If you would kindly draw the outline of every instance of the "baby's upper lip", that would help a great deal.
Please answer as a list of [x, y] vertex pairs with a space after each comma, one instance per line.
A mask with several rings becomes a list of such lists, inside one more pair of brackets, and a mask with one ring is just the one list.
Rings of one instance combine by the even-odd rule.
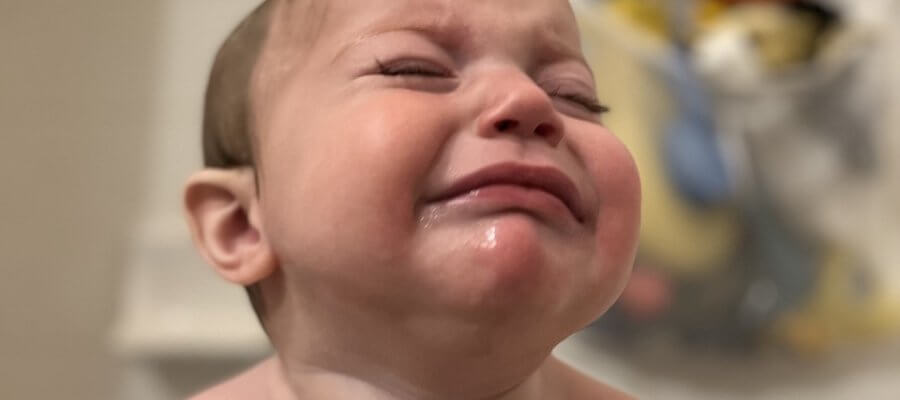
[[586, 210], [576, 185], [566, 174], [556, 167], [533, 165], [511, 162], [490, 165], [465, 176], [453, 182], [431, 199], [432, 203], [448, 200], [486, 186], [501, 184], [517, 185], [542, 190], [560, 199], [569, 209], [579, 222], [586, 220]]

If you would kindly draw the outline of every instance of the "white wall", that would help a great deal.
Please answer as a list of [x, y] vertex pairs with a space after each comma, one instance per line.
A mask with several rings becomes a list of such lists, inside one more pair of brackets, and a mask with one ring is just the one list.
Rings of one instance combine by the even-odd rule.
[[[154, 260], [141, 260], [147, 230], [165, 233], [186, 247], [178, 203], [181, 182], [199, 163], [199, 132], [202, 91], [213, 50], [228, 30], [256, 1], [172, 0], [35, 0], [23, 1], [1, 0], [0, 9], [0, 253], [0, 399], [111, 399], [119, 396], [125, 362], [111, 350], [111, 329], [121, 318], [126, 303], [120, 300], [131, 267], [140, 264], [154, 268]], [[178, 390], [186, 390], [224, 371], [206, 360], [208, 373], [186, 374], [196, 367], [173, 361], [165, 372]], [[193, 258], [189, 264], [177, 266], [194, 271], [193, 276], [213, 280]], [[186, 382], [180, 376], [192, 376], [197, 380]]]
[[215, 52], [227, 34], [259, 0], [222, 1], [216, 0], [169, 0], [160, 2], [159, 49], [154, 67], [158, 77], [150, 110], [152, 114], [145, 181], [147, 190], [146, 205], [138, 217], [129, 245], [120, 294], [120, 307], [112, 333], [114, 344], [125, 365], [120, 398], [132, 400], [178, 399], [238, 370], [265, 354], [267, 342], [253, 315], [242, 289], [224, 283], [203, 263], [191, 244], [180, 210], [182, 184], [190, 173], [200, 168], [200, 138], [204, 89]]
[[136, 214], [145, 206], [146, 147], [151, 136], [149, 108], [158, 73], [153, 67], [159, 43], [159, 1], [116, 0], [42, 0], [18, 1], [2, 0], [0, 8], [0, 232], [0, 399], [105, 399], [111, 396], [118, 366], [107, 350], [107, 332], [115, 307], [115, 289], [123, 257], [122, 246]]

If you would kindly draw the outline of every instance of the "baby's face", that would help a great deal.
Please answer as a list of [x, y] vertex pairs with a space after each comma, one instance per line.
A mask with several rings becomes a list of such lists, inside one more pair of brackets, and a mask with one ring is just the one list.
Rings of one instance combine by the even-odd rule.
[[[521, 323], [523, 327], [548, 322], [547, 335], [567, 335], [601, 314], [618, 295], [632, 265], [639, 220], [639, 185], [636, 169], [626, 149], [598, 120], [592, 73], [582, 60], [576, 23], [566, 0], [418, 0], [360, 1], [330, 0], [327, 12], [310, 21], [302, 10], [281, 9], [289, 18], [278, 17], [255, 82], [259, 132], [260, 184], [264, 233], [278, 257], [288, 290], [305, 301], [355, 303], [354, 307], [388, 310], [396, 317]], [[316, 41], [301, 52], [290, 36], [297, 28], [316, 35]]]

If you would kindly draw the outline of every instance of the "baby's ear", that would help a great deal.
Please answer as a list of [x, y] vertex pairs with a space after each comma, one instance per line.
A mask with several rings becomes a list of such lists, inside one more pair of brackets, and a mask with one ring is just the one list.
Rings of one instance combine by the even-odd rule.
[[269, 276], [276, 268], [275, 258], [262, 228], [254, 173], [250, 168], [242, 169], [206, 169], [196, 173], [189, 178], [185, 188], [184, 203], [188, 223], [195, 243], [204, 257], [222, 277], [231, 282], [244, 286], [252, 285]]

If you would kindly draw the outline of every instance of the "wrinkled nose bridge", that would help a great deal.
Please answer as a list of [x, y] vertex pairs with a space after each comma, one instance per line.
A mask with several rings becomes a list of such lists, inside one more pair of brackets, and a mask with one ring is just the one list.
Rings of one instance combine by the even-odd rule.
[[548, 94], [529, 77], [523, 73], [519, 72], [499, 72], [486, 79], [483, 94], [485, 101], [484, 108], [479, 120], [479, 134], [484, 137], [493, 137], [509, 134], [514, 134], [526, 138], [539, 138], [544, 140], [552, 146], [556, 146], [563, 138], [563, 123], [556, 111]]

